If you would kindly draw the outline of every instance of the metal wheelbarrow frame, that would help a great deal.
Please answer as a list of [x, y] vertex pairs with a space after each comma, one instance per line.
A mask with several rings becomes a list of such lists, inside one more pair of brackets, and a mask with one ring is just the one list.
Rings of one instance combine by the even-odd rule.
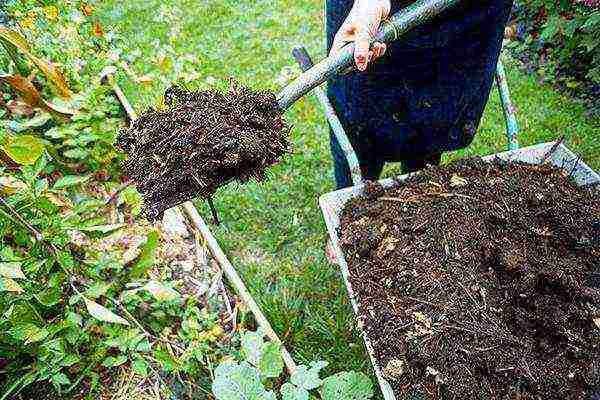
[[[325, 112], [326, 117], [346, 156], [350, 169], [354, 186], [325, 194], [320, 197], [319, 203], [322, 210], [332, 244], [351, 302], [353, 309], [358, 321], [358, 325], [382, 393], [385, 400], [398, 400], [395, 395], [390, 384], [384, 376], [375, 356], [374, 349], [365, 331], [359, 316], [358, 302], [349, 279], [349, 270], [339, 240], [340, 215], [347, 201], [352, 198], [359, 196], [363, 191], [364, 186], [357, 157], [343, 128], [323, 88], [317, 87], [315, 93]], [[487, 156], [483, 160], [491, 160], [497, 158], [509, 161], [519, 161], [534, 164], [549, 162], [570, 171], [576, 183], [581, 186], [600, 183], [600, 176], [584, 163], [581, 159], [560, 142], [545, 143], [523, 148], [519, 148], [517, 137], [519, 130], [513, 105], [510, 98], [510, 94], [503, 65], [499, 60], [496, 76], [496, 82], [505, 118], [507, 143], [508, 151]], [[300, 46], [293, 49], [293, 54], [303, 70], [309, 68], [312, 64], [309, 56], [304, 47]], [[399, 181], [406, 179], [409, 175], [403, 175], [397, 178], [380, 180], [379, 183], [384, 187], [391, 187]]]

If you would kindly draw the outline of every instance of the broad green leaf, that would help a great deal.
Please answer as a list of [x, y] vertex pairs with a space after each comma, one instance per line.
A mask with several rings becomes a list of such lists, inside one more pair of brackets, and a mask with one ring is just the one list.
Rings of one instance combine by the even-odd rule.
[[241, 351], [243, 356], [246, 361], [254, 366], [259, 366], [260, 361], [263, 348], [265, 344], [264, 339], [264, 332], [260, 329], [256, 332], [247, 331], [243, 335], [241, 341]]
[[238, 364], [233, 362], [226, 362], [219, 365], [215, 370], [215, 378], [212, 385], [212, 391], [217, 400], [276, 400], [275, 394], [271, 391], [267, 391], [264, 387], [260, 379], [259, 371], [246, 362]]
[[558, 16], [554, 16], [549, 19], [541, 33], [540, 37], [546, 40], [550, 40], [560, 31], [562, 27], [563, 21], [562, 17]]
[[63, 291], [61, 287], [50, 287], [40, 292], [36, 293], [34, 296], [41, 304], [47, 307], [53, 306], [59, 303], [63, 294]]
[[19, 279], [25, 279], [26, 277], [21, 269], [22, 262], [0, 262], [0, 276], [8, 278]]
[[92, 299], [96, 299], [104, 295], [105, 295], [112, 285], [112, 283], [108, 282], [98, 281], [94, 283], [84, 292], [85, 296]]
[[56, 373], [51, 376], [51, 380], [54, 385], [58, 386], [71, 384], [71, 383], [67, 376], [63, 373]]
[[40, 328], [36, 325], [32, 323], [27, 323], [18, 325], [11, 329], [10, 332], [15, 339], [23, 341], [26, 344], [30, 344], [35, 343], [41, 341], [47, 337], [49, 333], [46, 328]]
[[163, 283], [155, 281], [149, 281], [143, 288], [153, 295], [156, 300], [161, 301], [172, 301], [180, 298], [180, 294], [175, 290], [169, 287]]
[[312, 362], [309, 369], [306, 365], [299, 365], [296, 370], [291, 376], [290, 381], [295, 385], [303, 388], [307, 390], [315, 389], [321, 385], [322, 381], [319, 377], [319, 372], [329, 364], [324, 361], [320, 361], [316, 362]]
[[44, 143], [37, 137], [29, 135], [19, 135], [15, 136], [7, 136], [6, 141], [0, 148], [16, 163], [22, 165], [34, 165], [37, 159], [41, 156], [44, 149]]
[[53, 189], [57, 190], [58, 189], [62, 189], [68, 187], [79, 185], [88, 181], [91, 178], [88, 176], [84, 176], [68, 175], [62, 177], [57, 180], [53, 186]]
[[65, 367], [69, 367], [75, 364], [81, 360], [81, 359], [78, 355], [72, 354], [68, 354], [60, 361], [60, 365]]
[[104, 225], [100, 225], [84, 227], [79, 227], [78, 229], [83, 232], [97, 232], [101, 233], [106, 234], [113, 232], [126, 226], [126, 224], [108, 224]]
[[132, 269], [132, 277], [139, 277], [145, 274], [148, 269], [154, 264], [155, 260], [155, 252], [159, 244], [159, 233], [155, 230], [153, 230], [149, 232], [148, 231], [146, 243], [143, 245], [142, 250], [135, 263]]
[[83, 149], [77, 148], [72, 148], [74, 149], [67, 150], [63, 152], [63, 155], [68, 158], [78, 159], [82, 159], [87, 157], [89, 155], [89, 151]]
[[83, 320], [81, 316], [80, 315], [73, 312], [68, 312], [70, 313], [67, 313], [66, 321], [70, 324], [78, 327], [82, 325]]
[[24, 291], [20, 285], [15, 281], [13, 279], [4, 277], [0, 277], [0, 292], [8, 291], [9, 292], [21, 293]]
[[105, 322], [111, 323], [115, 323], [125, 325], [130, 325], [128, 321], [112, 312], [106, 308], [95, 302], [83, 297], [87, 309], [91, 316], [98, 320]]
[[144, 360], [142, 358], [138, 358], [133, 361], [131, 365], [132, 369], [135, 373], [144, 377], [147, 376], [148, 372], [148, 363]]
[[127, 361], [127, 356], [123, 355], [120, 355], [116, 357], [111, 356], [107, 357], [106, 357], [102, 363], [102, 365], [108, 368], [113, 367], [119, 366], [123, 364]]
[[341, 372], [323, 380], [323, 383], [320, 389], [322, 400], [366, 400], [372, 398], [373, 394], [372, 382], [366, 374], [355, 372]]
[[309, 400], [309, 393], [306, 389], [297, 387], [290, 383], [286, 382], [282, 386], [280, 390], [282, 398], [282, 400]]
[[34, 117], [23, 122], [15, 121], [8, 121], [4, 124], [6, 128], [14, 132], [19, 133], [34, 129], [35, 128], [39, 128], [43, 126], [51, 120], [52, 118], [50, 114], [43, 111]]
[[272, 342], [268, 342], [263, 346], [262, 351], [260, 358], [259, 365], [259, 369], [262, 376], [269, 378], [273, 378], [277, 377], [282, 373], [284, 365], [283, 360], [281, 354], [280, 345]]

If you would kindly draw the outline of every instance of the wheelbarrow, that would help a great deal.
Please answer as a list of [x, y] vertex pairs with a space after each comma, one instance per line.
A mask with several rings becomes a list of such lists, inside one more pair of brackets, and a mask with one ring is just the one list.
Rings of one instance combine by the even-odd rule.
[[[533, 164], [548, 162], [569, 171], [577, 184], [581, 186], [600, 183], [600, 176], [589, 167], [560, 141], [540, 144], [519, 149], [518, 138], [518, 125], [511, 99], [503, 65], [500, 61], [497, 67], [496, 82], [504, 113], [508, 151], [487, 156], [482, 159], [490, 161], [497, 158], [508, 161], [518, 161]], [[340, 244], [339, 230], [341, 213], [347, 201], [362, 194], [364, 186], [357, 157], [343, 128], [327, 96], [322, 88], [316, 87], [315, 94], [321, 105], [331, 128], [345, 154], [351, 173], [354, 186], [322, 195], [319, 200], [332, 244], [351, 302], [355, 315], [358, 317], [358, 303], [349, 279], [348, 265]], [[360, 319], [356, 319], [382, 393], [385, 400], [398, 400], [394, 394], [391, 386], [382, 373], [381, 367], [377, 363], [373, 347], [361, 324]], [[312, 62], [308, 53], [303, 47], [299, 46], [293, 49], [293, 55], [303, 71], [311, 68]], [[406, 179], [409, 175], [405, 175], [395, 178], [378, 181], [385, 188], [391, 187], [399, 181]], [[592, 396], [600, 396], [599, 392]]]

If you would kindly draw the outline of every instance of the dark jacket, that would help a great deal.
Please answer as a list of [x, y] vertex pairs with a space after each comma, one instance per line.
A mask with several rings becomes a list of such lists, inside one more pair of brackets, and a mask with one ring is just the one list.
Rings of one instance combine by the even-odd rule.
[[[501, 47], [504, 30], [512, 5], [512, 0], [465, 0], [461, 5], [412, 31], [397, 42], [388, 46], [387, 54], [362, 73], [356, 72], [329, 80], [328, 93], [355, 147], [360, 146], [360, 153], [374, 153], [386, 161], [398, 161], [409, 154], [427, 154], [464, 148], [473, 140], [489, 96]], [[328, 49], [352, 6], [354, 0], [327, 0], [327, 27]], [[411, 1], [392, 0], [394, 13]]]

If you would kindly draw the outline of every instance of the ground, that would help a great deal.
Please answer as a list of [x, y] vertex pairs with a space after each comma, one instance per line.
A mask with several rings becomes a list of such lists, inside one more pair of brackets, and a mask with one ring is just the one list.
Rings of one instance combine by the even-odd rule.
[[[265, 313], [297, 361], [327, 359], [331, 371], [355, 369], [371, 373], [369, 362], [354, 323], [354, 319], [339, 271], [327, 263], [323, 252], [326, 230], [317, 202], [318, 196], [333, 189], [327, 125], [314, 98], [308, 96], [286, 114], [293, 129], [292, 138], [295, 154], [273, 169], [269, 181], [263, 184], [233, 185], [219, 193], [215, 202], [224, 223], [213, 230]], [[149, 74], [155, 78], [144, 85], [123, 81], [125, 92], [138, 110], [155, 104], [170, 80], [179, 74], [188, 79], [198, 78], [189, 86], [231, 76], [253, 87], [277, 88], [277, 81], [283, 67], [293, 65], [291, 49], [294, 44], [304, 43], [315, 58], [323, 56], [323, 0], [256, 0], [249, 2], [230, 0], [134, 0], [124, 1], [108, 0], [98, 4], [100, 19], [106, 30], [120, 31], [125, 50], [122, 56], [133, 55], [130, 65], [137, 75]], [[552, 140], [566, 134], [568, 144], [596, 169], [600, 169], [599, 146], [600, 124], [584, 119], [584, 108], [553, 91], [550, 86], [540, 84], [535, 77], [522, 73], [514, 63], [508, 62], [508, 76], [521, 127], [520, 143], [526, 145]], [[475, 154], [489, 154], [505, 149], [504, 122], [495, 91], [475, 142], [468, 150], [449, 155], [446, 159]], [[398, 166], [392, 166], [384, 173], [390, 177], [398, 172]], [[189, 77], [193, 69], [200, 75]]]

